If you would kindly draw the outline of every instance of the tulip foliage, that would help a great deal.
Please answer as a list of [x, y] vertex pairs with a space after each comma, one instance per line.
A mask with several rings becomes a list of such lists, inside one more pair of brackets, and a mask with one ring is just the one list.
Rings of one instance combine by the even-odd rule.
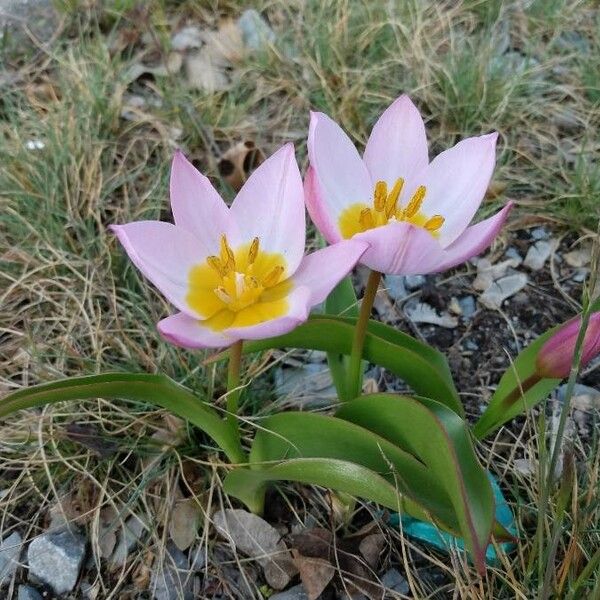
[[[468, 226], [483, 197], [493, 169], [496, 135], [464, 140], [429, 163], [423, 122], [409, 99], [403, 96], [386, 111], [373, 131], [363, 160], [336, 124], [324, 115], [313, 115], [308, 144], [311, 164], [303, 186], [291, 145], [280, 149], [253, 173], [229, 208], [207, 180], [178, 152], [172, 166], [171, 201], [175, 224], [147, 220], [113, 227], [133, 263], [178, 310], [157, 325], [165, 341], [188, 348], [228, 348], [210, 358], [229, 362], [225, 415], [214, 406], [211, 398], [202, 398], [163, 375], [116, 373], [71, 378], [16, 391], [0, 400], [0, 417], [24, 409], [60, 401], [105, 397], [142, 401], [166, 408], [207, 434], [228, 459], [225, 490], [255, 512], [262, 512], [267, 486], [282, 481], [319, 485], [376, 502], [382, 506], [431, 523], [463, 539], [478, 569], [482, 571], [487, 544], [512, 537], [495, 519], [494, 495], [487, 475], [476, 455], [474, 443], [546, 397], [566, 375], [563, 370], [550, 368], [573, 337], [573, 324], [546, 333], [519, 354], [502, 378], [488, 408], [473, 428], [468, 424], [445, 355], [421, 341], [369, 317], [382, 271], [404, 274], [442, 271], [480, 252], [490, 244], [509, 213], [510, 205], [486, 221]], [[239, 416], [243, 355], [278, 348], [304, 348], [325, 351], [339, 398], [338, 408], [329, 415], [289, 410], [242, 426]], [[399, 377], [412, 389], [412, 394], [361, 394], [364, 363], [376, 364]], [[305, 256], [304, 203], [330, 246]], [[358, 261], [373, 269], [360, 309], [349, 273]], [[584, 345], [584, 362], [600, 351], [595, 315]], [[310, 308], [324, 301], [325, 313], [309, 315]]]

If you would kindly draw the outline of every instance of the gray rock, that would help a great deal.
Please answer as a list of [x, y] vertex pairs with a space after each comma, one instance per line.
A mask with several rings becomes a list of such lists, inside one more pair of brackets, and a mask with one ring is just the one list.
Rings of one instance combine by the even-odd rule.
[[533, 240], [543, 240], [548, 239], [549, 235], [549, 234], [545, 228], [546, 227], [538, 227], [536, 228], [535, 228], [530, 231], [530, 235]]
[[311, 406], [317, 407], [331, 404], [337, 396], [330, 372], [327, 366], [322, 363], [308, 363], [296, 368], [278, 368], [274, 374], [277, 397], [293, 399], [294, 404], [310, 407]]
[[[596, 409], [600, 409], [600, 390], [592, 387], [581, 384], [575, 384], [572, 396], [572, 405], [576, 410], [590, 411]], [[567, 388], [567, 384], [562, 384], [557, 391], [557, 399], [561, 402], [565, 402]]]
[[461, 309], [462, 315], [464, 319], [469, 320], [475, 313], [477, 309], [476, 305], [476, 301], [473, 296], [469, 295], [461, 298], [459, 298], [458, 302]]
[[586, 279], [590, 271], [588, 268], [577, 268], [571, 278], [573, 282], [578, 283], [583, 283]]
[[121, 567], [125, 562], [129, 553], [133, 550], [145, 531], [145, 524], [137, 517], [134, 514], [125, 521], [124, 526], [120, 531], [119, 541], [110, 559], [111, 564], [117, 567]]
[[25, 26], [42, 43], [48, 41], [55, 32], [58, 24], [59, 17], [52, 0], [0, 0], [0, 41], [4, 36], [4, 30], [8, 31], [8, 42], [12, 41], [15, 47], [22, 44], [28, 47], [34, 46], [30, 37], [25, 30]]
[[27, 554], [30, 571], [30, 575], [52, 587], [57, 595], [63, 594], [73, 590], [77, 581], [82, 563], [84, 558], [86, 541], [84, 537], [77, 533], [67, 530], [48, 533], [39, 536], [30, 543]]
[[468, 351], [475, 351], [479, 350], [479, 348], [478, 344], [473, 341], [474, 340], [467, 339], [463, 344], [464, 349]]
[[15, 531], [3, 540], [0, 544], [0, 587], [3, 583], [7, 583], [17, 569], [22, 547], [22, 539], [19, 533]]
[[185, 554], [177, 548], [173, 542], [169, 541], [166, 548], [166, 552], [163, 564], [152, 570], [150, 591], [151, 590], [153, 600], [193, 600], [193, 595], [192, 587], [193, 585], [193, 580], [190, 576], [188, 560]]
[[29, 585], [20, 585], [18, 589], [18, 595], [17, 600], [42, 600], [42, 596], [40, 594], [36, 589]]
[[545, 263], [557, 246], [557, 240], [540, 240], [529, 247], [528, 251], [523, 264], [530, 269], [536, 271], [542, 269]]
[[400, 594], [408, 594], [410, 589], [407, 580], [401, 575], [397, 569], [392, 568], [383, 575], [381, 579], [382, 584], [385, 586], [386, 590], [394, 591]]
[[238, 19], [238, 26], [242, 33], [242, 39], [247, 48], [251, 50], [259, 50], [274, 42], [276, 37], [274, 32], [260, 14], [254, 9], [246, 9]]
[[416, 290], [420, 288], [425, 284], [426, 280], [425, 276], [421, 275], [409, 275], [405, 277], [405, 285], [407, 289], [412, 291]]
[[398, 301], [404, 299], [408, 294], [405, 285], [405, 279], [403, 276], [393, 275], [386, 275], [384, 278], [384, 287], [386, 288], [389, 295], [394, 301]]
[[501, 307], [503, 301], [514, 295], [524, 288], [528, 284], [528, 279], [526, 275], [522, 273], [516, 273], [502, 278], [494, 282], [481, 296], [479, 300], [485, 306], [490, 309], [497, 309]]
[[302, 584], [299, 584], [289, 589], [275, 594], [270, 597], [270, 600], [308, 600], [308, 596]]
[[518, 263], [518, 264], [522, 263], [523, 259], [521, 255], [515, 247], [511, 246], [506, 250], [505, 255], [507, 259], [512, 259], [519, 262]]

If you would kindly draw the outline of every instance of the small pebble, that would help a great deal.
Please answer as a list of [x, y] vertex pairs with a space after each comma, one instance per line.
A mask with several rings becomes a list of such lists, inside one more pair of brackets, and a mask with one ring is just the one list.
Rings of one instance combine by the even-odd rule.
[[465, 320], [469, 320], [475, 313], [477, 309], [476, 305], [476, 301], [473, 296], [469, 295], [461, 298], [460, 297], [458, 301], [462, 312], [462, 315]]
[[396, 592], [400, 594], [408, 594], [410, 588], [406, 578], [402, 576], [398, 570], [394, 568], [392, 568], [383, 575], [381, 579], [382, 583], [386, 589]]
[[405, 277], [405, 285], [407, 289], [412, 291], [416, 290], [420, 288], [425, 284], [426, 278], [422, 275], [409, 275]]
[[386, 275], [384, 279], [384, 287], [386, 288], [389, 295], [392, 300], [397, 301], [401, 300], [407, 296], [408, 292], [405, 286], [405, 280], [404, 276], [392, 275]]
[[17, 569], [22, 547], [22, 540], [21, 536], [18, 532], [14, 531], [0, 543], [0, 585], [7, 582], [12, 576]]
[[531, 238], [535, 240], [543, 240], [548, 239], [549, 235], [545, 227], [538, 227], [531, 230], [530, 233]]
[[41, 594], [33, 587], [29, 585], [24, 584], [19, 586], [17, 600], [43, 600]]
[[270, 600], [308, 600], [309, 598], [302, 584], [299, 584], [289, 589], [270, 596]]

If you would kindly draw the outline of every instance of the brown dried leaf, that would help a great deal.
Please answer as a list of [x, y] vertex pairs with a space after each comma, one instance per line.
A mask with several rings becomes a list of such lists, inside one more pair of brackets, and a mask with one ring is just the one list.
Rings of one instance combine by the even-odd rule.
[[386, 544], [385, 536], [380, 533], [376, 533], [367, 536], [359, 543], [359, 551], [367, 563], [371, 568], [375, 568], [379, 561], [379, 558]]
[[90, 424], [82, 423], [70, 423], [65, 427], [66, 436], [71, 440], [89, 449], [101, 458], [107, 458], [115, 454], [119, 448], [117, 441], [108, 439], [105, 435], [100, 432], [97, 427]]
[[228, 149], [223, 155], [218, 164], [219, 173], [229, 184], [235, 191], [239, 191], [251, 171], [261, 164], [265, 159], [264, 152], [251, 140], [246, 140], [235, 145]]
[[178, 501], [173, 508], [169, 523], [169, 533], [172, 540], [179, 549], [183, 551], [187, 549], [193, 542], [196, 536], [201, 514], [200, 508], [197, 503], [193, 498], [188, 498], [183, 500]]
[[292, 576], [296, 574], [297, 570], [284, 543], [280, 540], [280, 535], [275, 528], [258, 516], [240, 509], [227, 509], [218, 511], [213, 515], [213, 523], [219, 534], [229, 540], [238, 550], [255, 559], [263, 568], [266, 581], [273, 589], [282, 589], [287, 586]]
[[303, 556], [296, 550], [292, 550], [293, 561], [300, 574], [300, 578], [304, 587], [309, 600], [316, 600], [321, 594], [330, 582], [335, 574], [335, 568], [328, 560], [320, 558], [314, 558]]

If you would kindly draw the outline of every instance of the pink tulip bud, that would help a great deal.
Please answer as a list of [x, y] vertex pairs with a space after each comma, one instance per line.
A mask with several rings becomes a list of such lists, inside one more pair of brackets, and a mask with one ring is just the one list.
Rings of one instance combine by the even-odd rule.
[[[554, 334], [542, 347], [536, 359], [536, 366], [538, 374], [547, 378], [567, 378], [574, 360], [575, 347], [581, 324], [581, 317], [569, 321]], [[600, 312], [596, 312], [591, 316], [584, 340], [581, 359], [581, 367], [585, 366], [600, 353]]]

